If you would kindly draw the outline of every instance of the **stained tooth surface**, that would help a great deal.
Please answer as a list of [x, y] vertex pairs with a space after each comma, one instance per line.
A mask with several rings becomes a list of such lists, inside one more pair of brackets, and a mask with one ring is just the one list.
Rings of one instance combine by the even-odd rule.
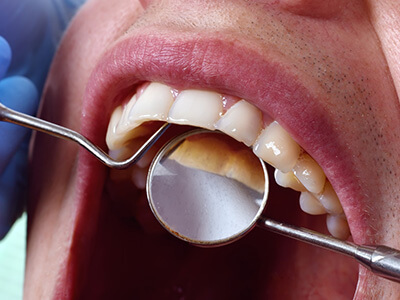
[[343, 240], [347, 239], [350, 235], [350, 230], [346, 219], [344, 215], [343, 214], [337, 215], [332, 215], [328, 214], [326, 220], [328, 231], [335, 237]]
[[240, 141], [249, 146], [253, 144], [261, 130], [262, 122], [262, 118], [261, 111], [251, 104], [244, 100], [241, 100], [233, 105], [221, 118], [217, 123], [216, 128], [239, 141]]
[[299, 203], [302, 210], [307, 213], [313, 215], [319, 215], [327, 213], [325, 209], [322, 205], [317, 198], [314, 197], [314, 195], [308, 192], [302, 192], [300, 196]]
[[260, 134], [257, 140], [254, 144], [253, 149], [254, 153], [265, 161], [283, 172], [288, 172], [292, 170], [299, 156], [301, 150], [299, 146], [291, 137], [277, 122], [273, 122]]
[[214, 126], [222, 114], [223, 108], [221, 95], [217, 93], [209, 91], [193, 90], [185, 90], [180, 92], [171, 108], [169, 112], [168, 121], [177, 124], [186, 124], [201, 127], [212, 130], [216, 129]]
[[303, 185], [292, 172], [283, 173], [283, 172], [277, 169], [275, 169], [274, 175], [276, 183], [281, 186], [283, 187], [290, 188], [294, 190], [302, 192], [302, 191], [306, 191], [306, 189]]
[[329, 181], [326, 181], [324, 189], [323, 189], [322, 193], [318, 194], [315, 195], [323, 206], [324, 206], [327, 212], [331, 214], [341, 214], [343, 213], [343, 209], [341, 205], [338, 197], [332, 186]]
[[142, 95], [138, 98], [136, 102], [129, 111], [128, 122], [137, 126], [146, 121], [151, 120], [155, 120], [166, 121], [168, 116], [169, 109], [174, 101], [171, 91], [170, 87], [159, 83], [153, 82], [146, 88]]
[[309, 191], [313, 193], [320, 193], [323, 189], [326, 181], [326, 177], [322, 169], [315, 161], [315, 160], [305, 153], [303, 153], [299, 158], [295, 166], [293, 167], [293, 171], [295, 175], [299, 180], [306, 188]]

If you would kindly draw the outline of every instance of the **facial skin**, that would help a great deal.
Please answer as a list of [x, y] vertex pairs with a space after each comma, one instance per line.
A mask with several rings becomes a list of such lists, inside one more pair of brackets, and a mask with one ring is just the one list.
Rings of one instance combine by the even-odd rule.
[[[106, 149], [104, 139], [110, 114], [140, 82], [157, 81], [179, 88], [202, 88], [245, 98], [281, 124], [302, 147], [321, 165], [336, 191], [346, 214], [354, 242], [362, 244], [383, 244], [400, 249], [400, 216], [398, 179], [400, 170], [400, 81], [399, 26], [400, 6], [393, 1], [295, 0], [269, 1], [119, 1], [92, 0], [85, 5], [71, 24], [54, 61], [44, 93], [41, 117], [78, 131]], [[83, 150], [70, 143], [37, 134], [33, 145], [31, 197], [28, 207], [29, 223], [25, 292], [25, 299], [102, 299], [134, 297], [159, 298], [239, 298], [322, 299], [327, 297], [337, 299], [397, 299], [400, 294], [399, 285], [375, 276], [346, 258], [256, 229], [242, 240], [223, 248], [203, 249], [187, 245], [163, 233], [152, 233], [138, 225], [137, 215], [148, 216], [147, 205], [135, 204], [136, 215], [129, 213], [130, 202], [120, 200], [107, 190], [108, 170]], [[279, 189], [271, 191], [266, 215], [326, 233], [323, 219], [304, 215], [297, 209], [296, 193]], [[140, 201], [136, 191], [131, 201]], [[159, 226], [146, 219], [151, 228]]]

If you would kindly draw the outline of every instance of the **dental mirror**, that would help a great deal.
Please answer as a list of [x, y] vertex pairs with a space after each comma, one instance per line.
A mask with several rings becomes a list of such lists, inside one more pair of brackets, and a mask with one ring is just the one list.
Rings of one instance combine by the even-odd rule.
[[361, 264], [377, 275], [400, 283], [400, 251], [381, 245], [358, 245], [348, 241], [344, 241], [307, 229], [276, 221], [262, 216], [267, 200], [269, 187], [267, 171], [264, 162], [256, 157], [249, 148], [219, 132], [202, 130], [195, 130], [176, 137], [161, 148], [150, 166], [147, 181], [147, 195], [151, 209], [162, 226], [175, 236], [194, 245], [206, 247], [219, 246], [233, 242], [242, 237], [256, 225], [276, 233], [354, 258]]
[[148, 198], [152, 211], [161, 224], [175, 236], [196, 245], [209, 246], [229, 243], [236, 240], [248, 232], [256, 224], [266, 204], [268, 193], [268, 175], [264, 162], [255, 156], [249, 148], [224, 134], [202, 130], [195, 130], [175, 138], [162, 148], [154, 160], [149, 170], [147, 185]]

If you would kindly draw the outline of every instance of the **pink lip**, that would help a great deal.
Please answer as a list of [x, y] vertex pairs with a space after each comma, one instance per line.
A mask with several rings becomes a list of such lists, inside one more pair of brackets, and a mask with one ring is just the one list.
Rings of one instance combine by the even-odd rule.
[[[206, 37], [199, 34], [182, 34], [178, 37], [171, 34], [152, 34], [146, 31], [123, 39], [113, 46], [101, 59], [88, 82], [84, 104], [82, 123], [82, 133], [97, 144], [105, 146], [104, 137], [112, 109], [121, 102], [138, 83], [145, 81], [159, 81], [178, 88], [204, 88], [244, 98], [251, 102], [280, 123], [315, 160], [322, 166], [340, 198], [347, 215], [355, 242], [365, 243], [363, 233], [367, 227], [358, 198], [360, 194], [358, 180], [352, 176], [354, 172], [347, 150], [341, 146], [338, 134], [330, 123], [329, 115], [319, 103], [312, 92], [304, 86], [291, 66], [279, 63], [279, 56], [272, 52], [267, 56], [235, 41], [225, 40], [218, 37]], [[93, 194], [100, 195], [99, 178], [104, 178], [104, 168], [85, 152], [82, 156], [80, 171], [81, 178], [90, 178], [90, 180], [81, 180], [80, 189], [84, 195]]]

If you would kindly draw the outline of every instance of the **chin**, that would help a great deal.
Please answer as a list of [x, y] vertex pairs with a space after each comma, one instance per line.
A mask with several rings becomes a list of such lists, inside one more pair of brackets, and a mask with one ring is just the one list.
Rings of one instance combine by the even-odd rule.
[[[225, 23], [188, 23], [160, 14], [158, 3], [146, 4], [146, 11], [140, 3], [119, 3], [114, 6], [107, 1], [90, 1], [81, 9], [68, 30], [54, 60], [44, 92], [40, 117], [78, 131], [118, 159], [128, 158], [163, 122], [174, 124], [139, 163], [125, 170], [109, 170], [84, 150], [71, 143], [37, 134], [33, 140], [26, 271], [24, 293], [25, 299], [244, 299], [374, 299], [379, 298], [396, 299], [400, 292], [398, 285], [374, 276], [351, 259], [256, 228], [236, 242], [219, 247], [201, 248], [182, 241], [166, 232], [153, 215], [147, 201], [145, 187], [146, 174], [155, 152], [168, 138], [194, 127], [220, 131], [253, 150], [254, 155], [267, 162], [271, 186], [264, 216], [361, 244], [384, 244], [397, 248], [397, 226], [391, 225], [399, 213], [372, 199], [384, 200], [399, 188], [388, 172], [394, 172], [400, 124], [397, 98], [376, 40], [369, 35], [369, 24], [354, 12], [339, 18], [344, 24], [362, 29], [354, 45], [348, 42], [354, 33], [340, 34], [343, 29], [336, 21], [305, 17], [306, 9], [294, 18], [293, 13], [278, 7], [253, 4], [268, 16], [268, 32], [275, 28], [277, 34], [247, 36], [246, 31], [236, 32]], [[315, 39], [321, 33], [315, 23], [324, 26], [325, 31], [339, 32], [336, 41]], [[349, 51], [370, 40], [368, 50], [361, 54]], [[246, 181], [249, 176], [243, 174], [244, 164], [232, 173]], [[372, 66], [366, 63], [370, 53], [380, 53]], [[293, 41], [276, 41], [279, 30], [286, 30], [284, 37]], [[240, 7], [227, 5], [232, 18]], [[215, 4], [205, 7], [216, 13], [221, 5]], [[221, 149], [220, 157], [229, 157], [231, 152]], [[306, 18], [305, 25], [297, 27], [298, 18]], [[217, 169], [215, 161], [200, 164]], [[330, 6], [323, 10], [324, 19], [331, 11]], [[261, 13], [257, 10], [251, 10], [255, 19]], [[378, 100], [385, 97], [390, 100], [383, 103]], [[346, 18], [357, 20], [350, 24]]]

